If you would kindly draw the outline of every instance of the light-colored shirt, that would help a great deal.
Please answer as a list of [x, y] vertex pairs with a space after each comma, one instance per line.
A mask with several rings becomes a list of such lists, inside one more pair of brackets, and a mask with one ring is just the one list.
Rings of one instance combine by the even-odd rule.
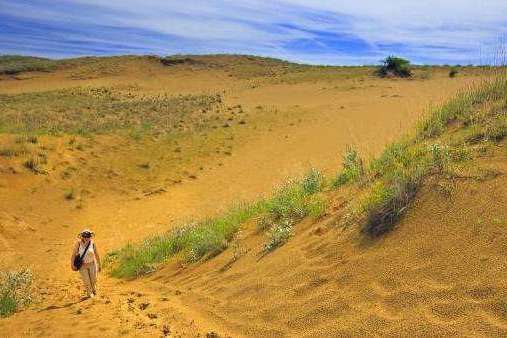
[[[90, 245], [83, 259], [83, 263], [88, 264], [86, 263], [91, 263], [95, 262], [94, 244], [92, 240], [90, 240]], [[84, 254], [83, 253], [87, 245], [80, 240], [79, 242], [79, 246], [78, 253], [80, 256]]]

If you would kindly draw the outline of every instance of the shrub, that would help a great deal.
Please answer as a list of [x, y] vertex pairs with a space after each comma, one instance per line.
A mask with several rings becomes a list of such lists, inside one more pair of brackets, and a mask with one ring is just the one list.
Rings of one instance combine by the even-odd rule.
[[452, 78], [456, 77], [458, 75], [459, 71], [458, 67], [451, 67], [449, 73], [449, 77]]
[[23, 307], [28, 306], [31, 302], [31, 292], [32, 274], [29, 269], [23, 269], [16, 272], [0, 272], [0, 317], [7, 317]]
[[410, 68], [410, 61], [399, 57], [389, 56], [382, 60], [382, 64], [377, 71], [377, 74], [382, 77], [393, 76], [399, 77], [403, 77], [403, 78], [412, 76], [412, 72]]

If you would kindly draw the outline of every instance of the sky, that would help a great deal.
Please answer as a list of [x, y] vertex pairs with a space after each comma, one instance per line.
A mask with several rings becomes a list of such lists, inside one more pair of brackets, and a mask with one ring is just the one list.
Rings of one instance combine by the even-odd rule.
[[498, 62], [496, 55], [503, 54], [507, 33], [507, 0], [331, 0], [323, 1], [295, 0], [241, 0], [229, 1], [207, 0], [49, 0], [0, 0], [0, 54], [16, 54], [61, 58], [92, 55], [153, 54], [161, 55], [184, 54], [215, 54], [226, 53], [268, 56], [302, 63], [344, 65], [376, 64], [387, 55], [401, 56], [420, 64], [482, 64]]

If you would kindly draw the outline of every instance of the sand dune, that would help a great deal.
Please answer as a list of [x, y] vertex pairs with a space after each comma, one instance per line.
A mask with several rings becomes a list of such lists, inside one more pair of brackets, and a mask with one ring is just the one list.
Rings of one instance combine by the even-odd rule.
[[[0, 321], [0, 330], [5, 337], [36, 336], [195, 336], [215, 332], [221, 336], [354, 336], [375, 335], [398, 336], [503, 336], [507, 333], [505, 261], [506, 180], [503, 174], [484, 182], [465, 180], [457, 182], [449, 196], [438, 191], [436, 182], [427, 183], [411, 210], [393, 233], [377, 241], [367, 242], [353, 229], [342, 230], [332, 226], [353, 192], [336, 192], [334, 212], [319, 221], [306, 220], [297, 226], [294, 239], [270, 255], [259, 256], [265, 238], [250, 223], [241, 231], [235, 247], [204, 263], [184, 266], [175, 259], [152, 275], [133, 281], [117, 280], [101, 274], [99, 298], [79, 302], [80, 280], [67, 266], [74, 235], [83, 227], [94, 227], [102, 253], [169, 229], [181, 221], [218, 214], [235, 202], [251, 200], [271, 192], [277, 184], [314, 166], [331, 175], [339, 168], [343, 150], [351, 143], [370, 156], [378, 154], [386, 144], [413, 127], [429, 104], [440, 102], [478, 77], [472, 72], [450, 80], [445, 70], [436, 69], [433, 78], [407, 81], [378, 79], [361, 70], [355, 78], [352, 70], [311, 71], [277, 76], [238, 76], [242, 70], [218, 67], [194, 69], [187, 65], [165, 68], [151, 59], [132, 58], [117, 66], [114, 72], [104, 74], [87, 65], [77, 69], [69, 67], [50, 73], [35, 73], [22, 80], [3, 78], [0, 82], [1, 94], [19, 94], [81, 86], [124, 88], [139, 96], [215, 93], [223, 93], [224, 107], [217, 117], [230, 118], [230, 107], [240, 104], [246, 115], [246, 125], [235, 125], [210, 135], [207, 140], [177, 139], [184, 154], [174, 151], [176, 146], [149, 140], [135, 141], [105, 134], [81, 139], [84, 151], [69, 146], [69, 136], [41, 136], [39, 142], [54, 150], [48, 150], [48, 176], [29, 173], [17, 158], [0, 157], [0, 229], [1, 268], [12, 268], [27, 265], [35, 271], [36, 302], [28, 309]], [[483, 163], [505, 173], [505, 145]], [[171, 155], [175, 158], [150, 161], [148, 170], [139, 167], [148, 154]], [[76, 199], [65, 200], [64, 194], [70, 186], [80, 193]], [[76, 167], [69, 178], [62, 175], [69, 166]], [[200, 153], [196, 150], [201, 143], [211, 147]], [[2, 142], [11, 142], [12, 135], [3, 135]]]

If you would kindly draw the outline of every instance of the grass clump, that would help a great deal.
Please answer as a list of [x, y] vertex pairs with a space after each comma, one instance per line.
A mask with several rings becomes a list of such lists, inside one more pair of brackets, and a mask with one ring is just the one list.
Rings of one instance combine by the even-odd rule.
[[67, 200], [74, 200], [76, 196], [75, 195], [75, 190], [72, 188], [68, 189], [64, 192], [64, 198]]
[[412, 76], [412, 72], [410, 66], [410, 61], [400, 57], [392, 56], [387, 56], [382, 62], [383, 64], [377, 70], [377, 74], [381, 77], [400, 77], [404, 78]]
[[25, 146], [15, 145], [11, 146], [0, 147], [0, 156], [7, 157], [16, 157], [24, 155], [28, 153], [29, 151]]
[[383, 234], [389, 231], [403, 214], [410, 203], [413, 199], [422, 182], [424, 171], [423, 167], [420, 167], [415, 170], [398, 176], [393, 179], [384, 181], [382, 180], [375, 182], [369, 193], [365, 199], [361, 204], [361, 210], [366, 216], [366, 220], [362, 228], [363, 232], [375, 237]]
[[32, 156], [23, 162], [23, 166], [30, 171], [36, 174], [47, 174], [46, 170], [43, 166], [48, 163], [47, 162], [47, 155], [43, 153], [41, 153], [36, 156]]
[[19, 271], [0, 272], [0, 317], [6, 317], [27, 306], [32, 302], [31, 294], [32, 274], [29, 269], [23, 269]]
[[258, 224], [258, 229], [268, 230], [268, 241], [264, 247], [264, 251], [267, 253], [284, 244], [291, 236], [293, 228], [297, 222], [307, 216], [320, 217], [325, 211], [326, 205], [324, 201], [318, 198], [318, 194], [324, 187], [324, 178], [320, 172], [315, 169], [311, 169], [300, 181], [290, 181], [280, 188], [271, 200], [267, 201], [266, 206], [266, 211]]
[[21, 144], [26, 143], [38, 144], [38, 137], [34, 135], [20, 135], [22, 136], [17, 136], [15, 139], [15, 143]]
[[342, 167], [343, 165], [343, 170], [340, 172], [332, 183], [333, 187], [338, 187], [350, 182], [353, 182], [358, 180], [364, 176], [364, 168], [363, 159], [359, 155], [356, 149], [348, 146], [343, 156]]

